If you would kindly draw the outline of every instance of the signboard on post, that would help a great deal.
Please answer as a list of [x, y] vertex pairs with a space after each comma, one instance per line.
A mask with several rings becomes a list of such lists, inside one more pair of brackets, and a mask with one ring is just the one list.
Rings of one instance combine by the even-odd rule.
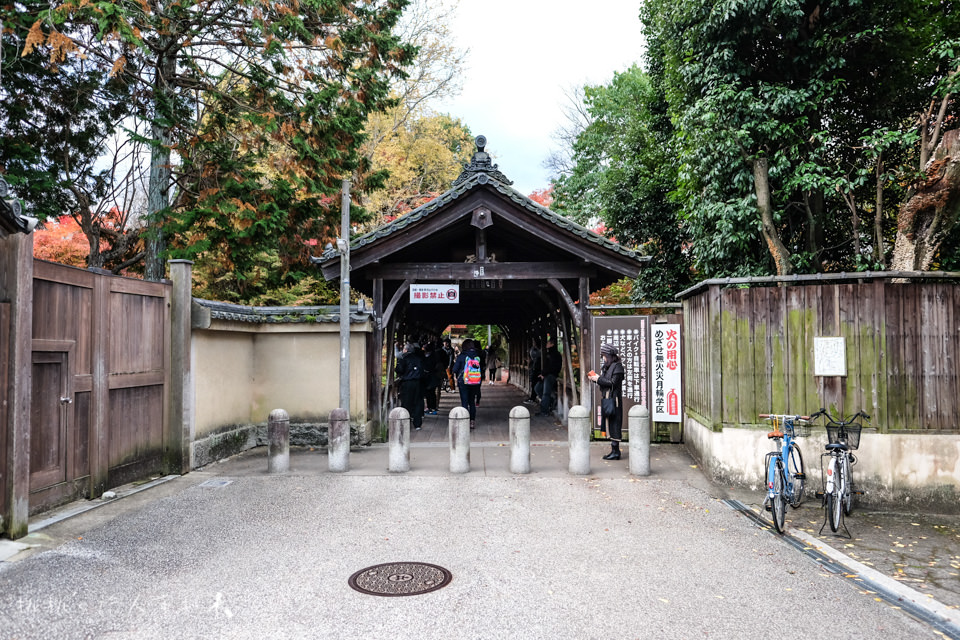
[[[622, 387], [623, 393], [623, 431], [626, 439], [628, 430], [628, 417], [630, 408], [636, 404], [649, 407], [648, 344], [649, 320], [648, 316], [594, 316], [594, 353], [599, 357], [594, 367], [599, 374], [602, 364], [599, 358], [601, 343], [610, 343], [617, 347], [624, 369], [625, 375]], [[594, 384], [594, 437], [599, 438], [607, 436], [601, 432], [600, 397], [598, 388]]]
[[652, 330], [651, 351], [653, 382], [652, 410], [651, 415], [653, 422], [681, 422], [682, 394], [680, 324], [654, 324]]
[[410, 304], [437, 304], [442, 303], [451, 304], [455, 304], [459, 303], [459, 284], [410, 284]]

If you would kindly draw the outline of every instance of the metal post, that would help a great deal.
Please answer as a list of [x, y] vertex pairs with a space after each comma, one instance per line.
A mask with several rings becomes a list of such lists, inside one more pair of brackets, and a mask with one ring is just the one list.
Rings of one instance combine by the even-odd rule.
[[451, 410], [449, 417], [448, 435], [450, 450], [450, 473], [466, 473], [470, 471], [470, 419], [468, 409], [461, 407], [456, 407]]
[[590, 466], [590, 416], [588, 410], [579, 404], [570, 408], [568, 419], [569, 461], [568, 472], [575, 475], [589, 475], [591, 471]]
[[520, 474], [526, 474], [531, 472], [530, 457], [530, 412], [525, 406], [516, 406], [511, 410], [509, 420], [510, 444], [511, 448], [510, 459], [510, 472]]
[[350, 254], [349, 250], [350, 236], [350, 180], [344, 179], [342, 183], [342, 200], [341, 207], [342, 215], [340, 237], [336, 245], [341, 255], [340, 296], [340, 383], [339, 407], [346, 410], [349, 420], [350, 406], [350, 343]]
[[388, 472], [404, 473], [410, 470], [410, 416], [408, 410], [402, 407], [397, 407], [390, 411], [388, 419], [389, 441], [389, 449]]
[[269, 414], [268, 425], [268, 467], [267, 472], [271, 474], [280, 473], [286, 473], [289, 469], [289, 415], [284, 409], [275, 409]]
[[650, 445], [651, 425], [650, 412], [645, 406], [635, 405], [630, 408], [628, 420], [629, 426], [629, 453], [628, 458], [629, 470], [632, 475], [645, 476], [650, 475]]

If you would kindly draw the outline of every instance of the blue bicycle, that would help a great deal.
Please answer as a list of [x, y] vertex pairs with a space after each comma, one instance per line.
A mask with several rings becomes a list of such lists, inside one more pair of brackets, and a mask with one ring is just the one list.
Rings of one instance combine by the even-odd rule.
[[767, 434], [768, 438], [775, 441], [777, 449], [767, 453], [765, 459], [767, 494], [764, 504], [765, 509], [771, 511], [774, 527], [778, 533], [783, 533], [785, 528], [785, 516], [787, 503], [794, 508], [798, 508], [804, 498], [805, 468], [801, 451], [794, 438], [809, 435], [808, 419], [804, 416], [779, 414], [760, 414], [760, 418], [769, 420], [775, 429]]

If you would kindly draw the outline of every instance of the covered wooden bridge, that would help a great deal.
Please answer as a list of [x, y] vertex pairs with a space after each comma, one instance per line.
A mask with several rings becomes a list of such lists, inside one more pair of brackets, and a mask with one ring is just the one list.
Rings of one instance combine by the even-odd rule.
[[[590, 336], [589, 294], [624, 277], [636, 277], [646, 258], [549, 210], [512, 188], [512, 183], [491, 161], [484, 136], [479, 136], [475, 155], [446, 193], [372, 232], [350, 239], [350, 285], [372, 299], [377, 325], [373, 342], [382, 348], [395, 340], [427, 334], [439, 335], [449, 324], [487, 324], [499, 327], [508, 340], [510, 372], [526, 372], [526, 354], [533, 341], [554, 337], [566, 356], [564, 373], [573, 404], [578, 403], [576, 375], [584, 389], [587, 373], [594, 365]], [[384, 353], [373, 348], [368, 366], [372, 398], [380, 407], [371, 407], [370, 415], [379, 416], [382, 425], [388, 389], [382, 389]], [[318, 262], [327, 281], [340, 279], [340, 253], [330, 249], [314, 262]], [[418, 285], [435, 285], [443, 299], [416, 297]], [[392, 367], [393, 349], [386, 350], [387, 370]], [[579, 356], [579, 372], [574, 372], [573, 355]]]

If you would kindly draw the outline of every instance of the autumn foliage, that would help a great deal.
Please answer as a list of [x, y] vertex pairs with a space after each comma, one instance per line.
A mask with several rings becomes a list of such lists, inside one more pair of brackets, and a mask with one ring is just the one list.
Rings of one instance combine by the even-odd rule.
[[78, 267], [86, 267], [89, 254], [89, 244], [78, 223], [70, 215], [63, 215], [58, 220], [46, 222], [43, 228], [34, 232], [34, 257], [40, 259]]

